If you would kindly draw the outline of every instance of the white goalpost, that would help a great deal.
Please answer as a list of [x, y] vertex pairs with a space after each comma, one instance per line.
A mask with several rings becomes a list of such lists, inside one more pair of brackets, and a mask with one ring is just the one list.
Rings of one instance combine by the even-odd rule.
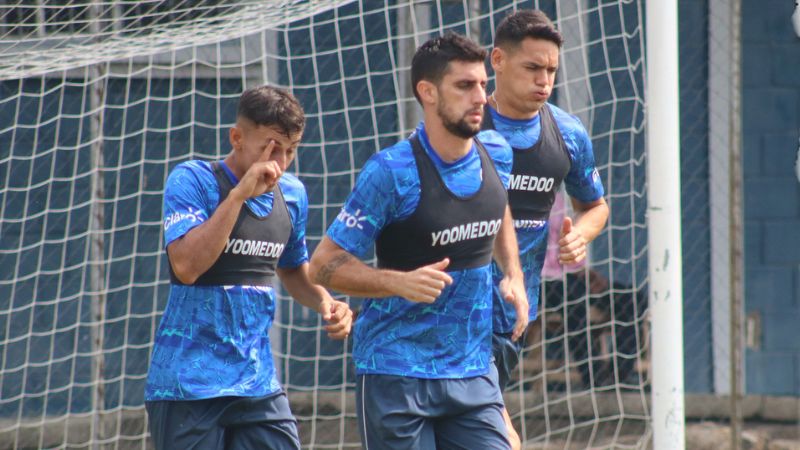
[[[430, 37], [448, 30], [463, 32], [490, 49], [495, 25], [514, 9], [539, 7], [553, 18], [565, 39], [553, 102], [581, 119], [590, 134], [611, 212], [608, 227], [592, 245], [590, 268], [608, 280], [607, 286], [560, 302], [540, 302], [540, 317], [530, 330], [522, 362], [504, 399], [526, 448], [676, 448], [663, 437], [682, 435], [682, 364], [674, 346], [680, 329], [680, 238], [675, 186], [676, 129], [664, 127], [678, 117], [664, 97], [677, 101], [664, 66], [676, 23], [666, 21], [675, 2], [636, 0], [286, 0], [271, 2], [251, 0], [41, 0], [34, 2], [5, 2], [0, 7], [0, 448], [149, 448], [143, 394], [153, 337], [167, 298], [169, 280], [163, 248], [162, 192], [168, 171], [186, 159], [217, 159], [228, 153], [227, 130], [233, 123], [236, 103], [243, 88], [268, 83], [291, 90], [306, 109], [307, 128], [292, 171], [306, 184], [309, 200], [308, 244], [312, 250], [338, 212], [364, 162], [373, 153], [407, 136], [421, 116], [410, 88], [409, 65], [415, 48]], [[320, 327], [319, 317], [281, 294], [270, 338], [281, 380], [298, 420], [303, 448], [360, 448], [354, 410], [354, 376], [349, 343], [330, 341]], [[667, 250], [671, 271], [663, 271]]]
[[648, 128], [648, 238], [653, 354], [652, 418], [654, 433], [654, 450], [669, 449], [681, 450], [685, 447], [683, 317], [680, 170], [679, 86], [678, 81], [679, 60], [678, 55], [678, 1], [649, 0], [647, 4], [648, 94], [648, 123], [655, 125]]

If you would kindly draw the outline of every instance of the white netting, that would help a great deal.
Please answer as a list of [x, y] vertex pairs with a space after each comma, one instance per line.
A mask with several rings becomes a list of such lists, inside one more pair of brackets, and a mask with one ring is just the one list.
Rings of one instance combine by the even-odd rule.
[[[506, 398], [520, 433], [531, 448], [569, 445], [614, 448], [641, 446], [648, 438], [643, 322], [646, 305], [634, 300], [646, 281], [644, 216], [643, 17], [641, 1], [550, 0], [515, 2], [510, 0], [413, 2], [406, 1], [77, 1], [29, 1], [0, 7], [0, 306], [0, 448], [146, 447], [146, 425], [142, 398], [153, 334], [167, 298], [168, 279], [162, 245], [161, 193], [170, 168], [190, 158], [215, 159], [227, 153], [227, 128], [233, 123], [236, 102], [243, 88], [267, 82], [291, 89], [305, 107], [309, 123], [293, 170], [306, 183], [310, 201], [308, 236], [312, 249], [338, 211], [363, 163], [372, 153], [406, 136], [420, 117], [409, 87], [408, 67], [415, 47], [433, 34], [452, 29], [470, 35], [488, 47], [498, 21], [516, 7], [538, 6], [555, 18], [566, 38], [555, 102], [583, 119], [592, 136], [612, 213], [608, 228], [594, 244], [592, 267], [616, 284], [607, 289], [569, 299], [567, 308], [550, 302], [532, 331], [525, 360]], [[316, 448], [359, 448], [353, 403], [353, 370], [348, 347], [325, 338], [316, 316], [282, 296], [271, 336], [281, 377], [299, 421], [304, 446]]]
[[175, 0], [113, 1], [50, 0], [35, 2], [20, 2], [16, 5], [0, 7], [0, 23], [5, 25], [0, 33], [0, 47], [4, 56], [0, 66], [0, 79], [33, 76], [92, 64], [158, 54], [180, 48], [227, 41], [320, 13], [343, 1], [329, 0], [218, 1], [200, 0]]

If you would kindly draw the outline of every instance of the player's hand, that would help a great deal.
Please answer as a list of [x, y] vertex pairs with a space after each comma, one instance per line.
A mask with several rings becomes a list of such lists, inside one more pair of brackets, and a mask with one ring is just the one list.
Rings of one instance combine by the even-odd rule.
[[331, 298], [320, 303], [319, 312], [324, 320], [328, 323], [324, 328], [328, 334], [328, 338], [339, 340], [347, 338], [351, 332], [353, 320], [353, 313], [348, 304]]
[[257, 196], [272, 191], [277, 184], [279, 179], [282, 175], [283, 171], [279, 164], [275, 161], [270, 160], [271, 154], [276, 144], [275, 140], [271, 140], [259, 159], [250, 167], [234, 189], [239, 193], [243, 200]]
[[560, 237], [558, 242], [560, 249], [558, 259], [561, 264], [575, 264], [585, 259], [586, 255], [586, 240], [581, 233], [579, 229], [575, 228], [570, 217], [565, 217], [561, 228]]
[[529, 320], [529, 304], [522, 276], [510, 276], [506, 275], [501, 281], [498, 287], [504, 300], [514, 305], [516, 311], [517, 317], [512, 333], [512, 340], [515, 341], [521, 337], [527, 328]]
[[397, 285], [392, 287], [397, 295], [413, 302], [428, 303], [433, 303], [445, 287], [453, 282], [452, 278], [444, 270], [449, 264], [449, 257], [435, 263], [421, 267], [413, 271], [402, 273], [402, 276]]

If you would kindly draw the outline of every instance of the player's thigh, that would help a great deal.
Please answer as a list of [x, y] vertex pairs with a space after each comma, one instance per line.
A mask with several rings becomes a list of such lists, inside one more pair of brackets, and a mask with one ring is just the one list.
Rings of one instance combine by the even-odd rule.
[[277, 450], [300, 450], [300, 444], [296, 422], [292, 421], [284, 421], [280, 422], [259, 423], [238, 427], [228, 429], [226, 434], [225, 447], [228, 450], [240, 450], [254, 449]]
[[485, 450], [510, 450], [509, 438], [501, 407], [495, 405], [478, 408], [468, 413], [438, 421], [435, 426], [436, 450], [472, 450], [478, 448]]
[[496, 368], [492, 366], [488, 374], [461, 380], [453, 380], [447, 384], [448, 399], [452, 413], [436, 421], [435, 426], [436, 446], [437, 450], [462, 449], [466, 450], [475, 448], [496, 450], [505, 450], [510, 448], [505, 420], [503, 414], [504, 404], [498, 385]]
[[425, 383], [413, 378], [379, 375], [361, 375], [357, 377], [356, 390], [356, 408], [359, 430], [364, 450], [434, 449], [435, 444], [433, 424], [424, 414], [425, 405], [418, 401], [425, 396], [419, 395]]
[[225, 439], [225, 428], [219, 424], [219, 418], [225, 408], [226, 400], [216, 399], [190, 401], [164, 401], [146, 402], [146, 408], [148, 416], [148, 426], [155, 450], [188, 449], [224, 449]]
[[241, 449], [300, 450], [300, 444], [296, 421], [291, 412], [288, 400], [285, 393], [281, 392], [264, 397], [244, 398], [235, 399], [220, 420], [226, 428], [226, 449], [232, 450]]

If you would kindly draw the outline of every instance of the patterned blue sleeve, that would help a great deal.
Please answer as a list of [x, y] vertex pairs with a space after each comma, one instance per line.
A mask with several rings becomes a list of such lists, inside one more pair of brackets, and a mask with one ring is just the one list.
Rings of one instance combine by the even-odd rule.
[[282, 192], [293, 224], [292, 231], [283, 253], [278, 262], [278, 267], [283, 268], [294, 268], [303, 264], [308, 261], [308, 253], [306, 243], [306, 227], [308, 211], [308, 202], [307, 193], [304, 186], [301, 181], [291, 174], [284, 174], [279, 181]]
[[163, 207], [165, 247], [175, 240], [183, 236], [191, 230], [206, 221], [213, 212], [209, 211], [209, 195], [213, 192], [218, 195], [218, 190], [209, 164], [201, 161], [189, 161], [176, 166], [169, 176], [166, 182], [163, 201]]
[[353, 255], [362, 256], [369, 250], [382, 229], [392, 221], [398, 206], [396, 199], [397, 189], [384, 151], [372, 156], [364, 166], [359, 175], [353, 190], [346, 200], [340, 212], [327, 230], [327, 236], [344, 249]]
[[561, 114], [556, 115], [572, 160], [571, 168], [564, 181], [567, 193], [573, 198], [586, 203], [596, 201], [604, 195], [604, 189], [595, 162], [591, 141], [586, 130], [577, 118], [559, 111]]
[[486, 149], [488, 154], [494, 161], [495, 167], [505, 188], [508, 189], [513, 162], [513, 150], [504, 138], [497, 131], [491, 130], [486, 130], [478, 133], [478, 138]]

